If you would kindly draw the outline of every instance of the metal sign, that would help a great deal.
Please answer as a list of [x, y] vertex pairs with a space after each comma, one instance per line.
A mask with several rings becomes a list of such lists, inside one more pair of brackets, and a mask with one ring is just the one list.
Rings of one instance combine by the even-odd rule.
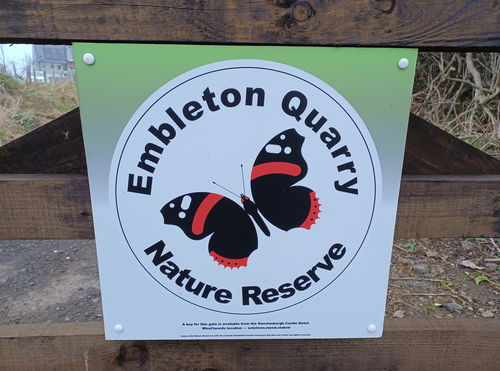
[[[76, 44], [75, 48], [83, 127], [89, 172], [107, 339], [288, 338], [351, 337], [372, 337], [381, 335], [402, 160], [416, 52], [409, 50], [304, 48]], [[361, 70], [355, 66], [362, 60], [368, 61]]]

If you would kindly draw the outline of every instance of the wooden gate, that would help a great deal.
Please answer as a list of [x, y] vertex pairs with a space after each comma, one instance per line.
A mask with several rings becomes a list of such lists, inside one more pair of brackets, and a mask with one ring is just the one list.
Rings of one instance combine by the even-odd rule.
[[[429, 51], [500, 51], [500, 3], [496, 0], [457, 0], [450, 2], [427, 0], [265, 0], [261, 1], [201, 0], [129, 0], [125, 2], [96, 0], [3, 0], [0, 4], [0, 41], [14, 43], [63, 44], [75, 41], [284, 45], [417, 47]], [[104, 341], [102, 323], [84, 323], [0, 326], [0, 370], [34, 369], [207, 369], [413, 369], [494, 370], [500, 366], [500, 321], [493, 319], [456, 320], [403, 320], [387, 319], [382, 339], [308, 340], [173, 341]], [[396, 231], [396, 237], [465, 237], [500, 236], [500, 162], [435, 127], [417, 116], [410, 116]], [[0, 239], [70, 239], [93, 238], [92, 217], [79, 115], [77, 109], [0, 148]]]

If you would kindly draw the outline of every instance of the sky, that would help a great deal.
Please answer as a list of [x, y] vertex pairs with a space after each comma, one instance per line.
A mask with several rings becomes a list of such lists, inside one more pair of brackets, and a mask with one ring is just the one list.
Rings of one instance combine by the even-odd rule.
[[[3, 54], [5, 59], [5, 63], [10, 71], [12, 70], [11, 61], [15, 63], [19, 71], [24, 67], [26, 55], [27, 56], [31, 57], [32, 53], [32, 44], [0, 44], [0, 48], [3, 50]], [[2, 52], [0, 50], [0, 64], [3, 64]]]

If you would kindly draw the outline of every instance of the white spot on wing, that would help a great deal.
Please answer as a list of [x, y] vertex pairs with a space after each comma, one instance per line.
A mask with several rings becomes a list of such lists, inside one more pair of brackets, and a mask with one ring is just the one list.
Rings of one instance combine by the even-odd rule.
[[192, 200], [190, 196], [189, 195], [185, 195], [182, 200], [181, 205], [181, 207], [183, 210], [187, 210], [190, 206]]
[[268, 144], [269, 145], [266, 145], [265, 150], [267, 153], [274, 154], [280, 154], [282, 149], [280, 145], [272, 144]]

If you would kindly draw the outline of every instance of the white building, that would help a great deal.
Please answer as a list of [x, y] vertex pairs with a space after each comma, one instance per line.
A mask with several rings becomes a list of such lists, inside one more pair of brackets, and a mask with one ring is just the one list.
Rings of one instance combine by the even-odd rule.
[[32, 81], [36, 82], [51, 83], [67, 81], [73, 81], [75, 75], [73, 54], [71, 46], [63, 45], [33, 45], [33, 59], [31, 77], [32, 75]]

